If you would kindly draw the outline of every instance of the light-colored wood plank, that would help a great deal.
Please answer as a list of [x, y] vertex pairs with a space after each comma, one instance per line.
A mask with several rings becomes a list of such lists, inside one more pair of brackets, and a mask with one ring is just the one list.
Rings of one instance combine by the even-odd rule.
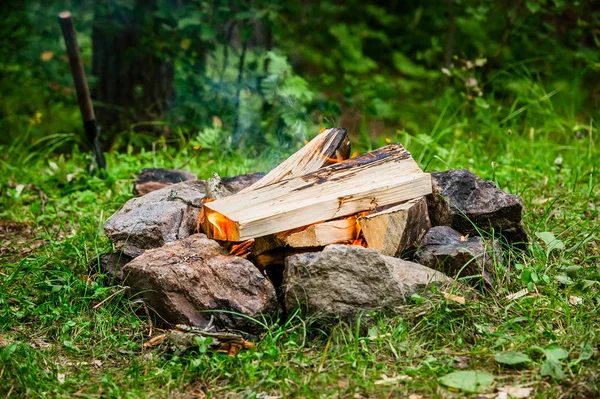
[[358, 217], [358, 223], [363, 237], [367, 243], [367, 247], [379, 250], [382, 254], [390, 256], [398, 257], [421, 239], [430, 227], [430, 223], [428, 215], [427, 204], [424, 197], [419, 197], [376, 213], [369, 214]]
[[308, 247], [323, 246], [336, 243], [342, 243], [356, 239], [357, 233], [356, 217], [351, 217], [343, 219], [335, 220], [312, 225], [304, 230], [293, 232], [284, 238], [288, 246], [297, 248], [304, 247]]
[[333, 220], [315, 224], [301, 228], [283, 232], [272, 235], [256, 238], [255, 241], [254, 253], [258, 255], [264, 252], [278, 248], [286, 247], [297, 248], [303, 248], [324, 246], [336, 243], [344, 243], [355, 240], [358, 234], [358, 227], [356, 217], [352, 216], [344, 219]]
[[350, 142], [347, 134], [346, 129], [335, 128], [331, 128], [323, 131], [314, 138], [307, 144], [280, 164], [261, 179], [255, 183], [241, 191], [242, 193], [252, 191], [278, 182], [284, 180], [300, 176], [318, 170], [324, 166], [344, 160], [349, 158], [350, 152]]
[[393, 144], [358, 157], [334, 164], [303, 176], [286, 180], [248, 192], [235, 194], [203, 205], [206, 216], [204, 230], [209, 237], [220, 240], [239, 241], [259, 237], [316, 223], [346, 216], [430, 194], [432, 189], [430, 175], [423, 172], [401, 144]]

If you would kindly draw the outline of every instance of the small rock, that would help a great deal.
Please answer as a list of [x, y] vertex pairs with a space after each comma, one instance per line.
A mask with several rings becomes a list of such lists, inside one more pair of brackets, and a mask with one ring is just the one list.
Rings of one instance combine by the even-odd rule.
[[478, 235], [477, 228], [488, 232], [492, 229], [501, 233], [510, 243], [525, 243], [529, 241], [522, 223], [522, 216], [523, 204], [518, 196], [506, 193], [499, 189], [492, 181], [484, 181], [468, 170], [461, 169], [432, 173], [433, 194], [427, 196], [430, 220], [433, 226], [449, 226], [464, 234], [472, 235]]
[[255, 183], [264, 177], [266, 173], [260, 172], [254, 172], [256, 173], [243, 174], [238, 176], [232, 177], [221, 177], [221, 183], [226, 189], [232, 193], [236, 193], [247, 187], [248, 187]]
[[172, 169], [158, 168], [144, 168], [137, 177], [135, 183], [134, 182], [133, 194], [137, 196], [141, 196], [169, 185], [191, 180], [197, 180], [196, 176], [190, 172]]
[[148, 250], [126, 265], [123, 269], [126, 284], [155, 311], [165, 320], [174, 324], [194, 325], [205, 328], [213, 315], [216, 329], [237, 329], [254, 333], [261, 331], [260, 325], [248, 318], [260, 318], [261, 314], [271, 314], [277, 312], [279, 308], [274, 287], [259, 271], [252, 263], [242, 258], [232, 256], [215, 241], [209, 239], [203, 234], [194, 234], [185, 239], [168, 243], [160, 248]]
[[[141, 197], [131, 199], [118, 211], [108, 219], [104, 226], [105, 233], [118, 251], [132, 257], [138, 256], [147, 249], [160, 247], [166, 243], [185, 238], [196, 232], [198, 218], [202, 201], [206, 193], [206, 184], [204, 180], [189, 180], [184, 182], [173, 184], [151, 192]], [[223, 186], [233, 193], [242, 188], [260, 179], [261, 173], [254, 173], [222, 179]]]
[[488, 286], [493, 284], [494, 258], [501, 263], [502, 259], [500, 245], [495, 241], [491, 248], [486, 248], [486, 242], [480, 237], [464, 237], [457, 231], [447, 226], [437, 226], [430, 229], [423, 239], [415, 255], [415, 261], [453, 277], [460, 277], [481, 275]]
[[114, 252], [112, 253], [108, 253], [102, 254], [95, 258], [90, 262], [89, 269], [99, 271], [104, 274], [108, 274], [118, 280], [123, 280], [122, 267], [134, 258], [120, 252]]
[[362, 310], [373, 310], [388, 309], [403, 303], [407, 297], [433, 282], [448, 282], [452, 280], [440, 273], [418, 264], [383, 255], [379, 251], [358, 246], [329, 245], [321, 252], [292, 255], [286, 258], [284, 276], [284, 301], [288, 311], [300, 306], [306, 313], [315, 315], [353, 317]]

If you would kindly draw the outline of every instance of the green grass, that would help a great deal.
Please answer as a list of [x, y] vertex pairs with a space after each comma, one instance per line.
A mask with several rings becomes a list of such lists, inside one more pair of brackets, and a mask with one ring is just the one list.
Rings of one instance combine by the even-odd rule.
[[[73, 135], [56, 135], [32, 148], [17, 143], [1, 149], [0, 166], [0, 220], [23, 223], [21, 230], [2, 236], [0, 279], [0, 395], [15, 397], [251, 397], [408, 397], [411, 393], [430, 397], [465, 396], [442, 388], [437, 379], [459, 368], [488, 371], [495, 375], [497, 386], [525, 384], [534, 388], [531, 397], [595, 397], [598, 393], [600, 366], [596, 333], [600, 329], [599, 281], [600, 193], [596, 126], [592, 115], [582, 110], [576, 93], [546, 91], [538, 82], [530, 81], [531, 91], [517, 96], [508, 105], [488, 97], [489, 108], [475, 110], [467, 121], [465, 105], [459, 100], [443, 97], [436, 123], [414, 132], [400, 130], [387, 138], [403, 142], [427, 171], [465, 167], [522, 197], [526, 206], [524, 220], [533, 242], [524, 253], [507, 248], [505, 263], [496, 265], [500, 283], [492, 292], [477, 292], [454, 286], [452, 293], [468, 298], [463, 306], [445, 298], [441, 292], [411, 299], [396, 315], [375, 315], [372, 329], [366, 332], [354, 325], [339, 324], [325, 331], [296, 315], [281, 326], [273, 322], [254, 350], [244, 351], [234, 358], [197, 352], [170, 354], [142, 353], [142, 345], [148, 338], [148, 321], [139, 305], [119, 293], [95, 310], [94, 306], [121, 289], [107, 277], [87, 268], [91, 260], [112, 248], [102, 231], [103, 222], [131, 196], [133, 178], [142, 167], [181, 167], [205, 177], [215, 171], [225, 175], [268, 169], [287, 154], [276, 150], [252, 156], [231, 151], [225, 132], [207, 129], [194, 140], [158, 141], [154, 151], [107, 154], [110, 170], [105, 178], [89, 177], [85, 170], [87, 159], [78, 150], [59, 158], [51, 149], [73, 143]], [[569, 352], [560, 363], [565, 379], [542, 376], [544, 357], [540, 349], [555, 343]], [[493, 358], [496, 353], [510, 350], [527, 353], [534, 361], [520, 369], [501, 367]], [[506, 296], [528, 287], [530, 294], [511, 301]], [[569, 305], [570, 296], [582, 297], [582, 305]], [[543, 234], [546, 243], [535, 234], [552, 232], [556, 241]], [[380, 383], [386, 377], [404, 376], [394, 382]], [[379, 137], [372, 146], [385, 145], [385, 137]]]

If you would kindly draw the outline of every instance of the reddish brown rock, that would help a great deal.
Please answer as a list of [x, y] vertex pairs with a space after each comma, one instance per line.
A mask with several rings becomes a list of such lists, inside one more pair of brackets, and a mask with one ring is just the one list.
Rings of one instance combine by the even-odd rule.
[[213, 315], [216, 329], [237, 329], [254, 333], [261, 331], [260, 325], [249, 318], [256, 318], [262, 321], [262, 315], [276, 313], [279, 309], [274, 287], [252, 263], [242, 258], [231, 256], [215, 241], [209, 239], [203, 234], [195, 234], [187, 238], [169, 243], [160, 248], [148, 250], [122, 268], [126, 283], [137, 293], [136, 298], [141, 298], [166, 321], [176, 324], [180, 323], [205, 327]]

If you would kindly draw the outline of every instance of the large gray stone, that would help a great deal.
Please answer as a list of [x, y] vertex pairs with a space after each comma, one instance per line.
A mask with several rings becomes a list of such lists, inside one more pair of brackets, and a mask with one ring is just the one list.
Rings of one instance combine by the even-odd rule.
[[524, 243], [528, 241], [527, 234], [522, 223], [522, 216], [523, 204], [519, 197], [502, 191], [492, 181], [484, 181], [466, 169], [432, 173], [433, 193], [427, 197], [430, 220], [433, 226], [449, 226], [463, 234], [479, 235], [478, 229], [487, 232], [492, 230], [503, 235], [510, 243]]
[[287, 257], [285, 263], [283, 291], [285, 304], [288, 311], [299, 306], [305, 313], [329, 317], [338, 316], [351, 318], [364, 310], [376, 310], [389, 309], [404, 303], [406, 297], [421, 290], [432, 282], [445, 283], [452, 280], [443, 274], [418, 264], [383, 255], [376, 250], [364, 248], [360, 246], [329, 245], [322, 252], [300, 254]]
[[160, 247], [166, 243], [187, 237], [195, 232], [198, 217], [202, 200], [205, 195], [205, 181], [193, 180], [171, 185], [149, 193], [141, 197], [131, 199], [117, 212], [108, 219], [104, 226], [105, 233], [114, 245], [116, 249], [132, 257], [138, 256], [148, 249]]
[[494, 267], [494, 262], [502, 262], [502, 254], [501, 249], [497, 241], [486, 241], [478, 236], [470, 237], [464, 236], [459, 232], [447, 226], [437, 226], [430, 229], [422, 240], [419, 248], [415, 254], [414, 260], [421, 264], [442, 272], [453, 277], [481, 276], [480, 277], [468, 280], [473, 283], [483, 280], [489, 285], [493, 285]]
[[254, 333], [260, 331], [260, 325], [248, 318], [259, 318], [264, 314], [272, 314], [279, 310], [275, 289], [252, 263], [242, 258], [232, 256], [215, 241], [209, 239], [203, 234], [195, 234], [185, 239], [168, 243], [160, 248], [148, 250], [124, 266], [122, 270], [126, 284], [142, 299], [165, 320], [174, 324], [186, 324], [206, 327], [213, 315], [216, 329], [237, 329]]
[[[122, 252], [131, 257], [136, 257], [148, 249], [160, 247], [166, 243], [185, 238], [197, 231], [197, 222], [202, 201], [206, 194], [206, 180], [190, 180], [184, 182], [173, 184], [151, 192], [141, 197], [131, 199], [118, 211], [108, 219], [104, 226], [105, 233], [118, 251]], [[253, 173], [234, 177], [226, 177], [221, 179], [222, 187], [229, 192], [234, 193], [258, 181], [264, 174], [260, 173]]]

